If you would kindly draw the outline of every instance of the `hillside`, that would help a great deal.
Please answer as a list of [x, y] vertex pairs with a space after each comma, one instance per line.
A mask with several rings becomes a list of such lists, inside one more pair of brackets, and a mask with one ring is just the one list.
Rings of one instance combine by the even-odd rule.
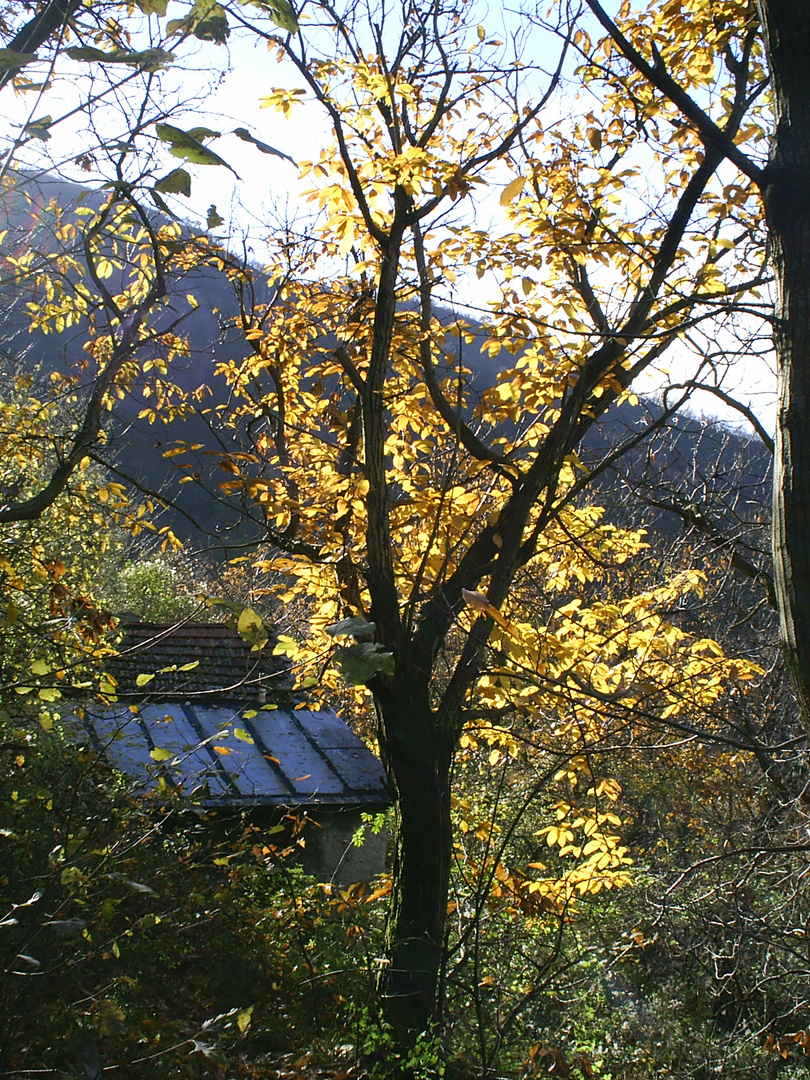
[[[255, 508], [222, 493], [219, 453], [249, 450], [247, 442], [217, 420], [231, 398], [226, 379], [215, 372], [218, 363], [243, 360], [249, 350], [234, 324], [240, 310], [236, 296], [224, 273], [205, 267], [189, 270], [173, 283], [156, 323], [157, 331], [178, 321], [189, 354], [173, 358], [167, 376], [186, 394], [205, 388], [186, 413], [167, 422], [143, 414], [155, 404], [156, 373], [141, 374], [107, 420], [107, 443], [99, 449], [99, 459], [140, 498], [154, 493], [168, 504], [155, 518], [196, 549], [225, 553], [262, 539], [263, 529]], [[637, 405], [619, 404], [587, 432], [578, 455], [584, 467], [599, 473], [588, 489], [587, 499], [608, 504], [610, 517], [621, 523], [652, 526], [669, 534], [686, 524], [739, 540], [745, 522], [760, 522], [768, 517], [769, 454], [761, 443], [738, 430], [680, 414], [661, 425], [661, 405], [645, 399]], [[48, 334], [29, 330], [25, 294], [6, 288], [0, 319], [3, 342], [2, 362], [4, 373], [25, 373], [44, 385], [52, 371], [75, 374], [82, 382], [83, 326]], [[6, 207], [10, 229], [4, 250], [48, 252], [56, 246], [51, 198], [64, 208], [97, 203], [99, 196], [45, 177]], [[481, 350], [483, 340], [459, 343], [451, 333], [447, 346], [461, 365], [472, 399], [518, 359], [503, 350], [494, 360]], [[200, 447], [177, 462], [166, 454], [182, 445]], [[749, 556], [756, 562], [768, 558], [766, 546], [750, 543]], [[258, 267], [254, 279], [257, 301], [269, 299]], [[162, 349], [148, 346], [141, 353], [142, 361], [159, 359]], [[603, 463], [625, 445], [632, 448], [602, 472]], [[458, 314], [441, 309], [437, 315], [450, 326]]]

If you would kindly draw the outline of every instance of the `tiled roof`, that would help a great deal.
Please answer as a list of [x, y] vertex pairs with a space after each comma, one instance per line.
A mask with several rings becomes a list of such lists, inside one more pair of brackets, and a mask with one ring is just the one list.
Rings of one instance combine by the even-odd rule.
[[255, 708], [184, 701], [145, 705], [139, 708], [122, 705], [82, 709], [72, 722], [115, 767], [132, 776], [143, 790], [155, 786], [161, 776], [187, 796], [195, 793], [205, 805], [213, 807], [254, 806], [348, 808], [380, 808], [389, 804], [383, 771], [377, 758], [333, 711], [270, 705]]
[[[271, 696], [288, 684], [285, 660], [272, 654], [277, 638], [274, 632], [260, 651], [252, 651], [250, 644], [242, 640], [236, 631], [222, 624], [185, 623], [181, 625], [132, 621], [118, 626], [123, 638], [117, 646], [120, 655], [110, 662], [110, 671], [117, 682], [117, 695], [164, 700], [225, 694], [229, 697], [256, 700], [262, 690]], [[137, 684], [139, 676], [153, 675], [152, 680], [141, 679], [142, 686]]]
[[133, 622], [120, 625], [119, 656], [110, 661], [110, 673], [116, 679], [117, 704], [84, 706], [71, 718], [70, 725], [115, 767], [132, 776], [138, 787], [147, 791], [162, 778], [187, 796], [195, 793], [206, 806], [266, 806], [294, 808], [301, 805], [339, 809], [384, 807], [389, 802], [381, 763], [331, 710], [314, 710], [293, 702], [285, 660], [272, 655], [276, 635], [257, 653], [230, 628], [220, 624], [165, 624]]

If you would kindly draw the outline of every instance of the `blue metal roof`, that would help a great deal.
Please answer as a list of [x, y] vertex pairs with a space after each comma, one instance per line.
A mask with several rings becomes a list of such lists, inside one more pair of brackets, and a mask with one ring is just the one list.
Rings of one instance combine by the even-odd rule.
[[337, 809], [388, 805], [383, 769], [378, 759], [333, 711], [290, 706], [249, 706], [242, 702], [230, 707], [220, 701], [215, 705], [186, 701], [85, 708], [74, 718], [82, 732], [114, 767], [133, 776], [145, 790], [156, 785], [161, 776], [188, 795], [202, 787], [205, 793], [201, 801], [208, 806], [319, 806]]

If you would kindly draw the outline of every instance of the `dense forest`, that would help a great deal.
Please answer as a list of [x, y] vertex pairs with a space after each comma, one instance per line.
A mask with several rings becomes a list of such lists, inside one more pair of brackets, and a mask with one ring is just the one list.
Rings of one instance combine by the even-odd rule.
[[[806, 1074], [810, 1044], [808, 765], [810, 649], [810, 242], [810, 97], [803, 72], [810, 46], [810, 11], [781, 0], [668, 0], [531, 4], [494, 11], [465, 0], [371, 0], [357, 7], [325, 0], [0, 0], [0, 92], [5, 106], [0, 173], [0, 1075], [11, 1077], [340, 1078], [791, 1078]], [[387, 835], [386, 870], [366, 881], [318, 880], [301, 857], [320, 829], [314, 804], [289, 802], [282, 816], [211, 808], [204, 791], [173, 784], [157, 748], [146, 789], [79, 725], [89, 711], [122, 708], [136, 715], [177, 672], [146, 649], [129, 698], [120, 679], [125, 626], [132, 618], [160, 625], [226, 622], [269, 674], [261, 708], [336, 709], [383, 762], [391, 809], [366, 815], [351, 844]], [[246, 69], [269, 121], [249, 126], [217, 93]], [[298, 175], [273, 210], [253, 205], [256, 177]], [[310, 160], [293, 161], [283, 132], [311, 131]], [[777, 400], [775, 427], [751, 402], [757, 391]], [[223, 208], [228, 183], [245, 204]]]

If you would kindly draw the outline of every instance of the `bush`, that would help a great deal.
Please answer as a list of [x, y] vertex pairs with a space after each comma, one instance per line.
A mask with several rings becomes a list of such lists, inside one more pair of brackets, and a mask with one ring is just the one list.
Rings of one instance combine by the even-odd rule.
[[200, 807], [170, 799], [134, 798], [126, 782], [92, 752], [73, 743], [57, 725], [45, 732], [5, 715], [0, 724], [0, 851], [0, 946], [5, 960], [0, 983], [0, 1056], [11, 1070], [52, 1069], [57, 1076], [93, 1075], [93, 1070], [115, 1065], [132, 1078], [204, 1076], [212, 1062], [226, 1062], [233, 1075], [261, 1075], [259, 1061], [320, 1039], [328, 1044], [342, 1027], [348, 1002], [362, 1000], [371, 988], [368, 959], [374, 953], [375, 915], [367, 890], [329, 890], [308, 881], [273, 848], [273, 835], [244, 817], [213, 817]]

